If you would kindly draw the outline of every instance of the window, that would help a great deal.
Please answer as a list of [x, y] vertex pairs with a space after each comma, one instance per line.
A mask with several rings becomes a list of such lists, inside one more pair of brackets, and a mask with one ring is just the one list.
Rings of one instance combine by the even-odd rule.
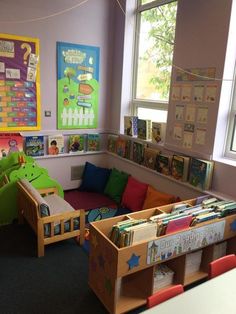
[[[136, 32], [134, 69], [133, 88], [133, 94], [134, 114], [137, 114], [141, 119], [150, 114], [152, 115], [152, 121], [166, 122], [168, 104], [172, 62], [174, 43], [177, 5], [177, 1], [169, 0], [138, 0]], [[164, 115], [165, 121], [162, 120]]]

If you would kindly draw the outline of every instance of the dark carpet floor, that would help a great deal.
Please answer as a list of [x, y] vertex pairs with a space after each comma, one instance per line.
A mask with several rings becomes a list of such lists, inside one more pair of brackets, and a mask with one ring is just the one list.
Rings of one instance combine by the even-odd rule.
[[[79, 313], [106, 314], [107, 311], [88, 285], [88, 255], [73, 239], [64, 241], [47, 246], [45, 252], [45, 256], [40, 258], [36, 258], [36, 238], [34, 234], [27, 225], [20, 226], [16, 224], [12, 224], [4, 227], [0, 227], [0, 314], [61, 314]], [[143, 309], [139, 309], [131, 313], [140, 313]]]

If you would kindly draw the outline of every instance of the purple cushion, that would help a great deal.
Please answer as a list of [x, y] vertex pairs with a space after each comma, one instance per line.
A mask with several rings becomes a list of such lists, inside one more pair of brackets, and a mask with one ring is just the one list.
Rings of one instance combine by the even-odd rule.
[[100, 207], [104, 207], [104, 206], [112, 208], [117, 208], [117, 206], [115, 202], [108, 197], [104, 195], [99, 193], [91, 192], [80, 191], [77, 189], [74, 190], [64, 191], [64, 198], [70, 205], [76, 209], [86, 209], [84, 210], [92, 209]]

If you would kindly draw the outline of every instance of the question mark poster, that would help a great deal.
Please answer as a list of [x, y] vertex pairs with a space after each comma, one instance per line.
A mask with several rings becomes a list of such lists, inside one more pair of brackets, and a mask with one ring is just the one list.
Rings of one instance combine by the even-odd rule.
[[15, 131], [40, 130], [40, 84], [39, 61], [39, 40], [35, 38], [24, 37], [6, 34], [0, 34], [0, 131]]
[[97, 128], [98, 122], [98, 108], [99, 86], [99, 57], [100, 49], [97, 47], [69, 43], [57, 42], [57, 68], [58, 72], [57, 75], [58, 117], [58, 129], [74, 129]]

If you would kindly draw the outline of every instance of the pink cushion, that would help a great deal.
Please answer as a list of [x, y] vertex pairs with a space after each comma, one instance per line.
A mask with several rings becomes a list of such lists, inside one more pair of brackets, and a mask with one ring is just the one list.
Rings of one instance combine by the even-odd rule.
[[64, 195], [64, 199], [73, 207], [76, 209], [83, 209], [87, 210], [105, 206], [108, 207], [112, 208], [116, 208], [117, 206], [115, 202], [103, 194], [92, 192], [79, 191], [76, 189], [74, 190], [65, 191]]
[[122, 199], [122, 206], [129, 209], [133, 211], [138, 211], [142, 209], [143, 208], [143, 204], [145, 199], [148, 186], [148, 184], [143, 183], [130, 176], [127, 183]]

